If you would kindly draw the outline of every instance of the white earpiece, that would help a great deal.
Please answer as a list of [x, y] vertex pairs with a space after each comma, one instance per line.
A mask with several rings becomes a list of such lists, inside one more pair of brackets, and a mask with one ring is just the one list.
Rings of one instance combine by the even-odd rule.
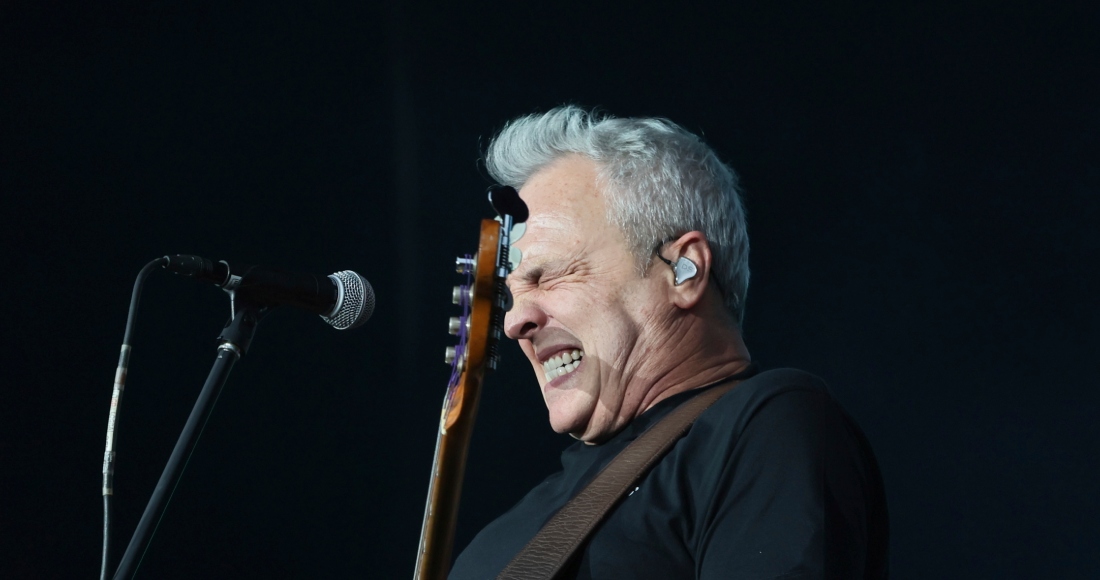
[[697, 275], [698, 269], [695, 263], [686, 257], [681, 257], [672, 265], [674, 274], [674, 284], [678, 286]]

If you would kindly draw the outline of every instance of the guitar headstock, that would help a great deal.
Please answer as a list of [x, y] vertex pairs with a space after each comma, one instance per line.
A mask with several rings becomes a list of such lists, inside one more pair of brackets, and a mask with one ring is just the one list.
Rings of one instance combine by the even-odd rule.
[[453, 367], [445, 407], [447, 416], [446, 425], [461, 411], [464, 392], [471, 379], [480, 383], [486, 369], [496, 369], [500, 358], [498, 346], [503, 333], [504, 314], [511, 308], [511, 296], [505, 283], [506, 277], [519, 262], [519, 250], [510, 246], [522, 233], [528, 214], [527, 208], [513, 187], [497, 186], [490, 190], [488, 199], [500, 216], [496, 220], [482, 219], [477, 253], [456, 258], [456, 272], [465, 275], [465, 283], [454, 287], [451, 300], [462, 308], [462, 315], [450, 318], [448, 326], [450, 333], [458, 336], [458, 345], [446, 348], [445, 362]]

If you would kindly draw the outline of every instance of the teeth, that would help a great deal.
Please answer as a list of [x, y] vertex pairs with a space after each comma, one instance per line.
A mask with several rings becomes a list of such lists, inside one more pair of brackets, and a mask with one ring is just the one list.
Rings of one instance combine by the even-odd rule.
[[572, 350], [553, 357], [543, 363], [545, 377], [548, 381], [573, 371], [578, 367], [583, 356], [583, 351], [577, 350]]

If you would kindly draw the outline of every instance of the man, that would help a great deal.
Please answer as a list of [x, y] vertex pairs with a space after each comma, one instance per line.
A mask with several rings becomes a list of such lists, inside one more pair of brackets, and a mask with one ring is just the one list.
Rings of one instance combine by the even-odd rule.
[[562, 470], [546, 479], [508, 512], [484, 529], [456, 560], [451, 579], [494, 578], [550, 518], [627, 445], [682, 402], [726, 379], [745, 379], [699, 416], [691, 428], [609, 515], [572, 560], [569, 578], [885, 578], [887, 574], [887, 515], [880, 474], [867, 441], [815, 376], [791, 369], [756, 373], [740, 331], [749, 274], [745, 218], [734, 175], [699, 138], [666, 120], [601, 118], [571, 106], [513, 121], [491, 142], [486, 159], [489, 172], [501, 183], [515, 186], [531, 212], [524, 235], [513, 245], [522, 252], [521, 262], [507, 280], [515, 302], [505, 319], [506, 334], [517, 341], [531, 363], [545, 399], [552, 428], [580, 440], [562, 454]]

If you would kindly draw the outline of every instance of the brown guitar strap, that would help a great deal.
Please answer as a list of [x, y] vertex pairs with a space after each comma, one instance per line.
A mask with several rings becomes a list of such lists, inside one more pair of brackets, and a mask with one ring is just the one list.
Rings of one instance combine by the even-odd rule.
[[572, 556], [624, 496], [672, 447], [686, 432], [699, 415], [741, 381], [731, 381], [708, 389], [678, 406], [671, 413], [648, 429], [614, 458], [582, 491], [559, 510], [503, 570], [497, 578], [501, 580], [549, 580], [554, 578], [569, 561]]

